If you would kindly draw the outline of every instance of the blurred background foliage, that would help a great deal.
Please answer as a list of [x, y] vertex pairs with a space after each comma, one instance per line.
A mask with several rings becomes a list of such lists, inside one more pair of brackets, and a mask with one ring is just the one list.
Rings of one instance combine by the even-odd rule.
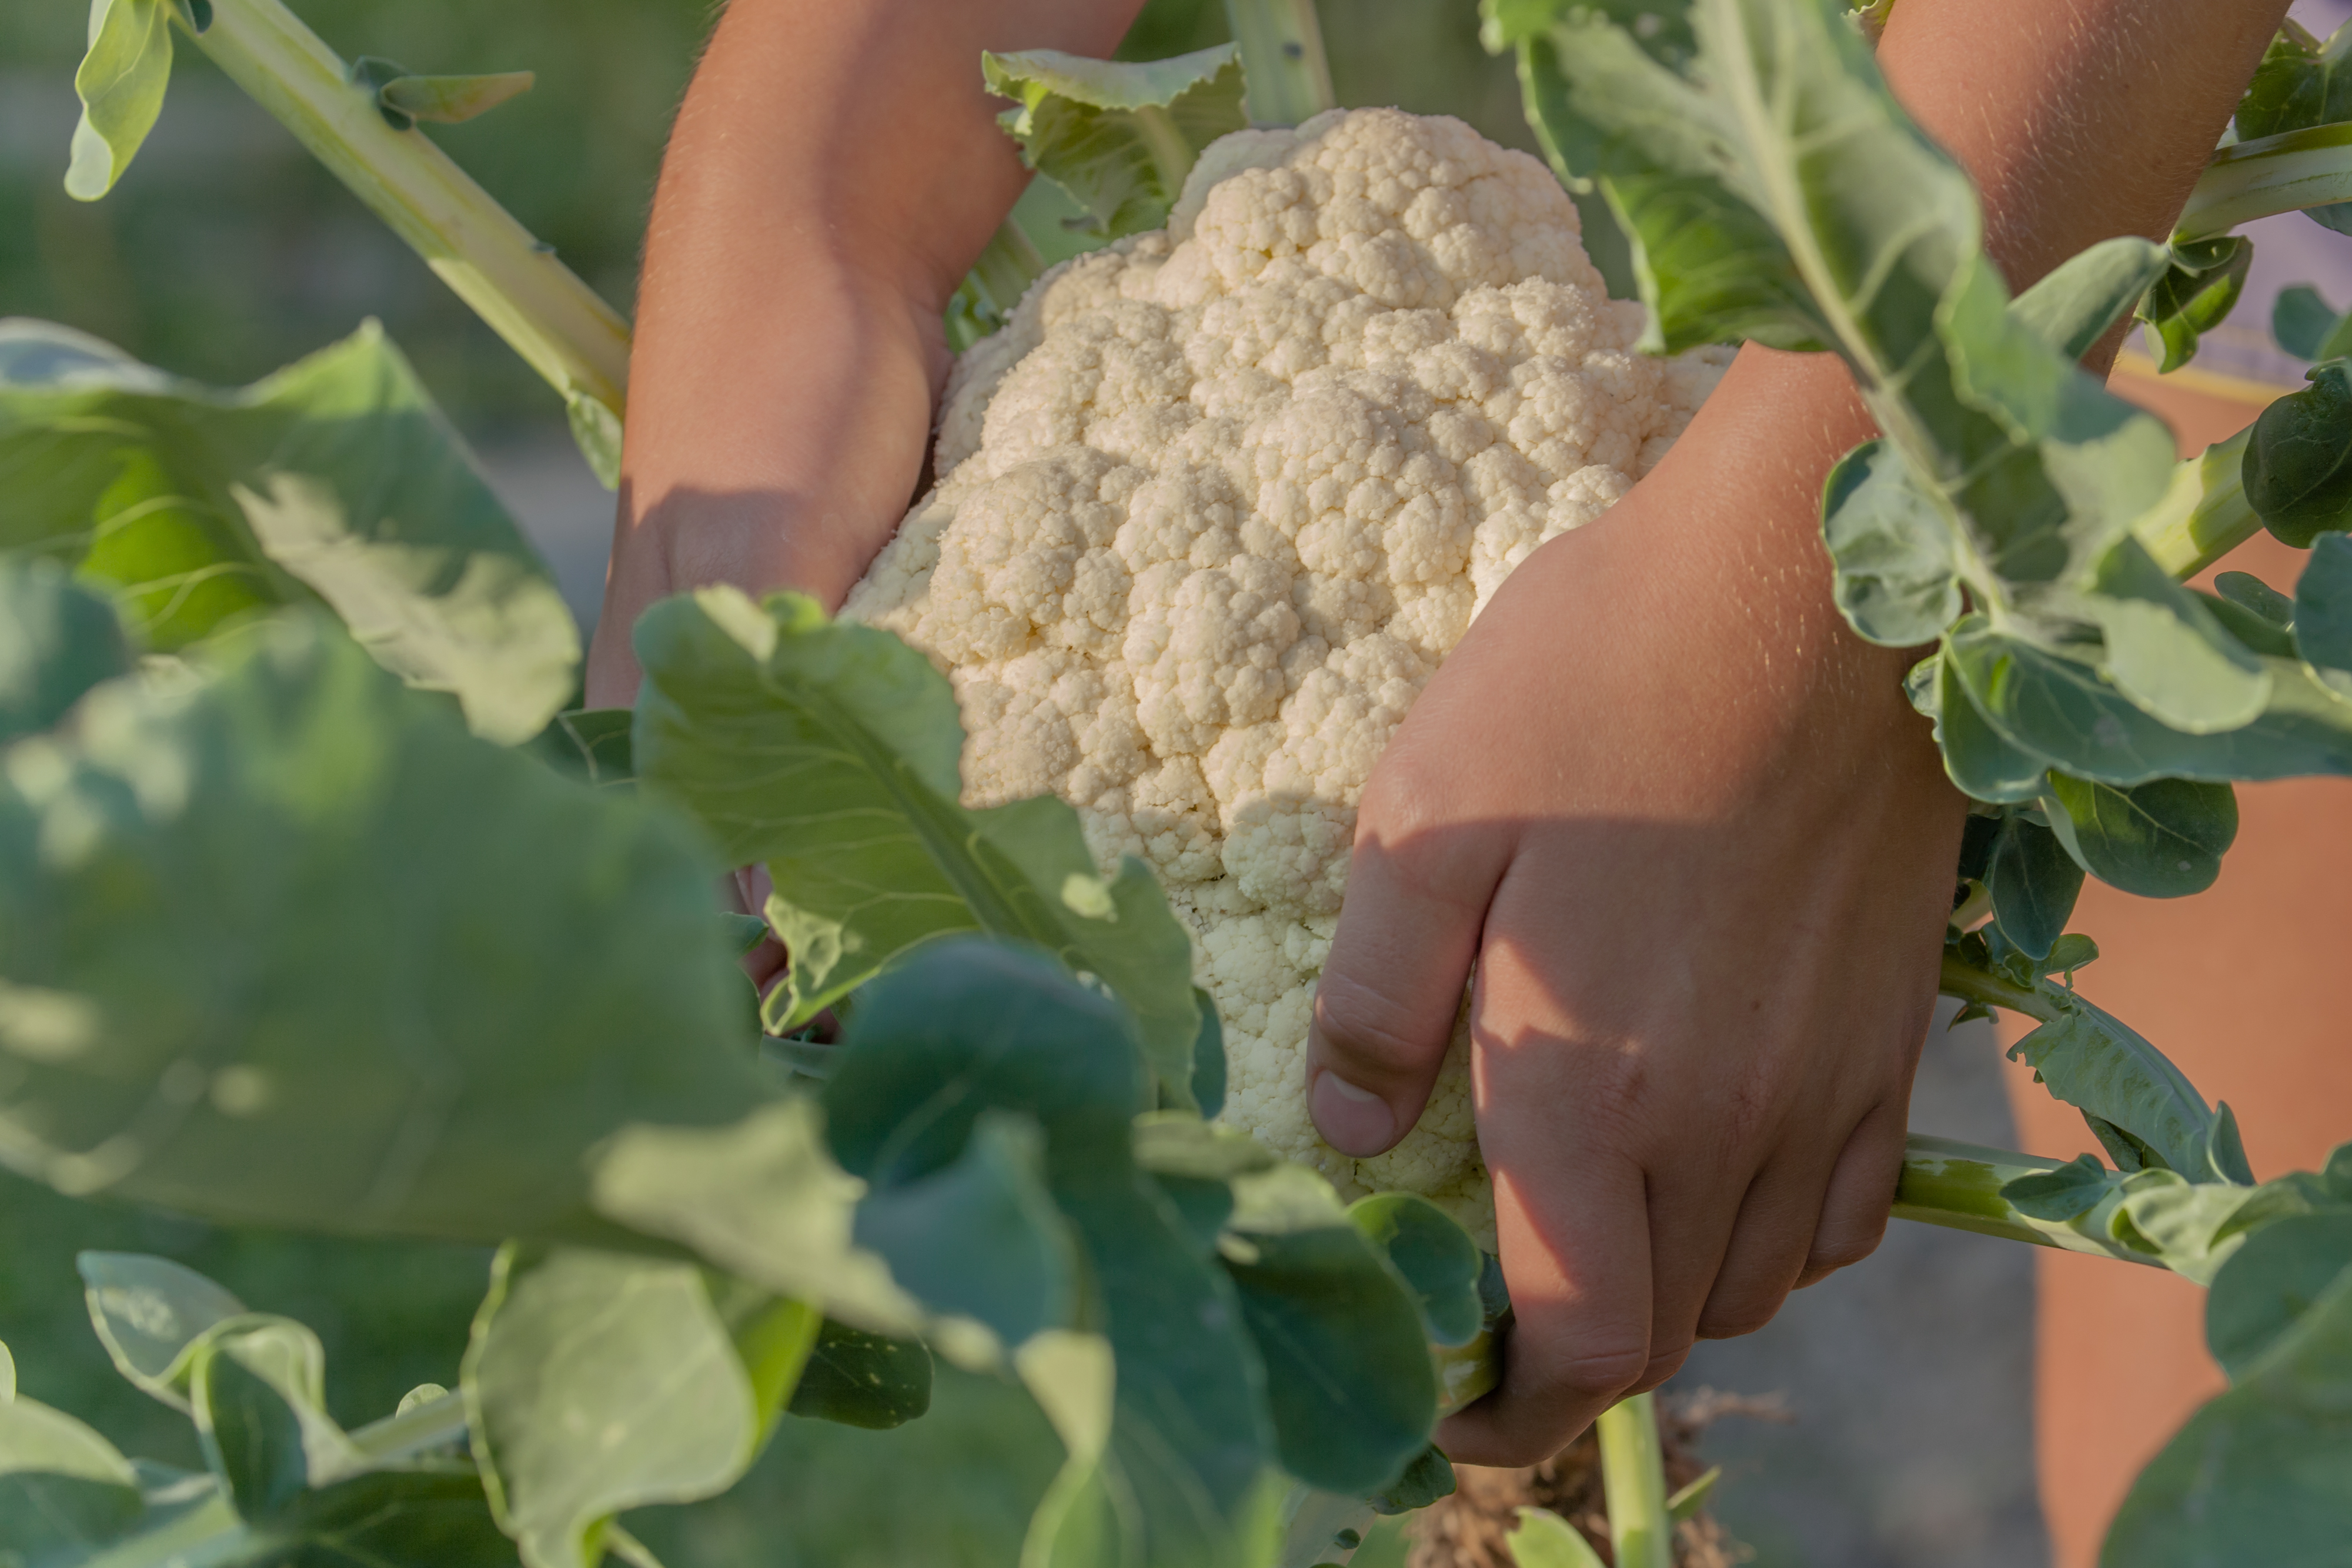
[[[530, 373], [365, 211], [192, 48], [183, 47], [163, 122], [115, 193], [93, 206], [71, 202], [60, 185], [77, 110], [69, 83], [87, 26], [87, 0], [14, 0], [0, 8], [0, 313], [40, 316], [91, 331], [163, 368], [218, 383], [246, 382], [380, 316], [459, 423], [479, 434], [561, 413]], [[706, 0], [295, 0], [292, 6], [346, 57], [374, 54], [425, 71], [535, 70], [536, 90], [472, 124], [430, 130], [451, 154], [617, 307], [630, 308], [646, 215], [667, 125], [715, 11]], [[1458, 114], [1497, 140], [1529, 146], [1511, 69], [1479, 48], [1474, 0], [1324, 0], [1323, 21], [1340, 100]], [[1223, 41], [1221, 0], [1153, 0], [1122, 52], [1152, 58]]]

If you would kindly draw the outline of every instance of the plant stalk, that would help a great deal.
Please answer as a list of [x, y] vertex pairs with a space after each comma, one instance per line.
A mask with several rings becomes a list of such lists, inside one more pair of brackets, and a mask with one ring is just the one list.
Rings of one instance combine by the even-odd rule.
[[395, 131], [382, 116], [373, 92], [348, 80], [345, 63], [278, 0], [215, 0], [211, 26], [194, 38], [199, 47], [369, 206], [567, 401], [598, 403], [617, 419], [625, 411], [630, 334], [624, 319], [419, 131]]
[[2263, 216], [2352, 200], [2352, 121], [2322, 125], [2227, 146], [2216, 152], [2193, 190], [2172, 238], [2177, 242], [2213, 236]]
[[468, 1421], [462, 1395], [450, 1392], [350, 1433], [354, 1447], [373, 1464], [383, 1465], [404, 1460], [434, 1449], [465, 1442], [468, 1436]]
[[1892, 1213], [1895, 1218], [2069, 1251], [2162, 1268], [2159, 1260], [2063, 1223], [2042, 1220], [2021, 1213], [2001, 1196], [2001, 1188], [2011, 1180], [2059, 1168], [2068, 1162], [1964, 1143], [1916, 1133], [1909, 1135]]
[[1294, 126], [1336, 105], [1336, 97], [1313, 0], [1224, 0], [1231, 33], [1240, 50], [1245, 76], [1246, 110], [1253, 126]]
[[1614, 1562], [1618, 1568], [1673, 1568], [1673, 1531], [1654, 1395], [1643, 1394], [1622, 1401], [1600, 1416], [1597, 1427]]
[[2263, 524], [2246, 499], [2242, 479], [2244, 455], [2252, 435], [2252, 427], [2210, 447], [2200, 457], [2179, 464], [2171, 486], [2158, 506], [2133, 524], [2133, 531], [2165, 571], [2182, 581], [2206, 570], [2262, 530]]

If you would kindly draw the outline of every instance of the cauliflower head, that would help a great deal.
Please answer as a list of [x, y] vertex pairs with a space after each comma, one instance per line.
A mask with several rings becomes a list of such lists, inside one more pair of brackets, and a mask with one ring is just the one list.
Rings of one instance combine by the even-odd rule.
[[1344, 1196], [1401, 1189], [1428, 1195], [1493, 1247], [1492, 1194], [1476, 1142], [1462, 1024], [1420, 1124], [1387, 1155], [1355, 1161], [1321, 1144], [1304, 1108], [1302, 1061], [1313, 996], [1345, 888], [1357, 804], [1372, 766], [1417, 694], [1509, 572], [1542, 542], [1595, 518], [1659, 460], [1729, 361], [1724, 350], [1660, 360], [1635, 353], [1643, 308], [1611, 298], [1582, 248], [1578, 211], [1546, 167], [1451, 120], [1363, 109], [1328, 112], [1290, 131], [1239, 131], [1205, 151], [1163, 231], [1132, 237], [1049, 271], [1003, 329], [955, 366], [937, 437], [936, 489], [919, 502], [847, 601], [845, 616], [889, 629], [926, 653], [952, 680], [968, 735], [962, 761], [967, 803], [978, 807], [1050, 791], [1074, 804], [1105, 867], [1131, 853], [1152, 864], [1195, 938], [1196, 979], [1214, 997], [1225, 1031], [1229, 1085], [1223, 1119], [1326, 1175]]

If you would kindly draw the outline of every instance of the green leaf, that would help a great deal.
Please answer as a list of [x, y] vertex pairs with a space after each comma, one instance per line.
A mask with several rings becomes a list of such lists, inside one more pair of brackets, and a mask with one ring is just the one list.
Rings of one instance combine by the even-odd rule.
[[1035, 1333], [1073, 1321], [1080, 1272], [1072, 1240], [1045, 1184], [1044, 1146], [1038, 1124], [1018, 1112], [992, 1109], [981, 1113], [963, 1152], [950, 1165], [919, 1179], [877, 1186], [858, 1207], [854, 1231], [858, 1244], [890, 1260], [893, 1274], [906, 1289], [936, 1308], [982, 1323], [1005, 1343], [1019, 1343]]
[[2083, 872], [2054, 832], [2013, 811], [2004, 817], [1993, 846], [1985, 881], [1992, 897], [1995, 922], [2005, 939], [2035, 961], [2048, 958], [2063, 932], [2083, 884]]
[[2084, 1155], [2063, 1166], [2014, 1178], [2000, 1187], [1999, 1196], [2027, 1217], [2054, 1223], [2066, 1223], [2092, 1211], [2117, 1191], [2125, 1173], [2109, 1169], [2095, 1155]]
[[770, 1018], [772, 1030], [795, 1028], [922, 942], [952, 934], [982, 933], [1035, 944], [1108, 987], [1132, 1011], [1163, 1103], [1190, 1109], [1201, 1019], [1191, 975], [1191, 940], [1148, 868], [1130, 856], [1107, 883], [1097, 873], [1071, 807], [1047, 796], [978, 811], [959, 805], [961, 728], [950, 685], [921, 654], [878, 629], [829, 622], [812, 600], [784, 593], [760, 606], [730, 589], [712, 589], [657, 604], [639, 621], [635, 642], [646, 679], [638, 702], [634, 752], [642, 777], [692, 810], [714, 832], [732, 862], [766, 862], [776, 891], [767, 915], [792, 955], [783, 1016]]
[[1194, 1044], [1191, 1085], [1193, 1104], [1201, 1117], [1214, 1117], [1221, 1113], [1227, 1092], [1227, 1066], [1222, 1024], [1213, 998], [1204, 988], [1194, 987], [1194, 998], [1200, 1019], [1200, 1030]]
[[2159, 372], [2168, 373], [2189, 362], [2195, 356], [2201, 334], [2219, 326], [2233, 309], [2242, 294], [2254, 249], [2251, 239], [2233, 235], [2175, 244], [2168, 268], [2148, 290], [2137, 313], [2157, 345]]
[[174, 16], [171, 0], [91, 0], [88, 50], [75, 75], [75, 87], [83, 110], [73, 137], [70, 164], [64, 186], [69, 195], [80, 201], [95, 201], [107, 194], [127, 168], [158, 120], [169, 81], [173, 48], [170, 27]]
[[1399, 1474], [1370, 1495], [1369, 1501], [1374, 1514], [1391, 1516], [1415, 1511], [1427, 1507], [1456, 1490], [1456, 1476], [1449, 1458], [1433, 1445], [1424, 1445]]
[[530, 758], [473, 737], [443, 704], [404, 689], [316, 617], [258, 627], [222, 646], [214, 672], [173, 683], [112, 682], [86, 698], [73, 736], [17, 742], [0, 784], [0, 1162], [75, 1195], [102, 1193], [236, 1223], [488, 1240], [584, 1224], [585, 1151], [634, 1122], [723, 1123], [766, 1098], [741, 1023], [741, 978], [709, 909], [710, 859], [681, 826], [630, 797], [567, 784]]
[[2352, 118], [2352, 72], [2344, 68], [2344, 40], [2341, 33], [2324, 47], [2298, 23], [2289, 19], [2271, 42], [2235, 111], [2234, 125], [2239, 140], [2250, 141]]
[[[1261, 1373], [1233, 1282], [1194, 1247], [1179, 1215], [1132, 1158], [1129, 1122], [1147, 1102], [1145, 1069], [1116, 1006], [1037, 956], [988, 942], [937, 944], [863, 994], [824, 1097], [831, 1144], [843, 1166], [885, 1194], [950, 1168], [991, 1110], [1025, 1113], [1045, 1132], [1045, 1181], [1076, 1235], [1092, 1286], [1084, 1321], [1097, 1324], [1117, 1358], [1115, 1406], [1098, 1463], [1083, 1485], [1121, 1499], [1114, 1527], [1143, 1562], [1224, 1563], [1235, 1535], [1256, 1530], [1262, 1477], [1273, 1450]], [[1092, 1429], [1033, 1378], [1025, 1349], [1015, 1361], [1076, 1454], [1071, 1428]], [[1065, 1494], [1072, 1531], [1114, 1525]]]
[[0, 556], [0, 744], [51, 727], [94, 685], [128, 672], [131, 661], [118, 618], [108, 601], [70, 582], [63, 570], [49, 561]]
[[1109, 239], [1162, 226], [1201, 150], [1221, 136], [1247, 127], [1238, 47], [1227, 44], [1173, 58], [1137, 63], [1092, 59], [1052, 50], [982, 54], [982, 69], [988, 91], [1016, 102], [998, 121], [1020, 147], [1025, 162], [1067, 192], [1092, 219], [1093, 232]]
[[11, 504], [0, 519], [0, 550], [26, 549], [73, 566], [86, 580], [116, 587], [138, 637], [161, 651], [179, 650], [256, 609], [325, 602], [380, 663], [413, 685], [456, 695], [478, 733], [510, 744], [536, 735], [570, 695], [581, 652], [577, 629], [545, 565], [505, 513], [408, 365], [376, 324], [243, 391], [220, 391], [170, 378], [81, 335], [33, 321], [0, 322], [0, 485]]
[[[583, 1249], [525, 1246], [502, 1250], [466, 1358], [464, 1383], [477, 1455], [492, 1507], [529, 1568], [591, 1568], [599, 1559], [604, 1521], [626, 1507], [712, 1497], [747, 1470], [772, 1415], [698, 1267]], [[768, 1392], [780, 1404], [816, 1334], [817, 1316], [805, 1307], [768, 1298], [767, 1312], [752, 1314], [752, 1332], [770, 1327], [757, 1319], [779, 1313], [790, 1323], [783, 1355], [790, 1373]]]
[[2294, 659], [2300, 657], [2293, 631], [2295, 601], [2272, 589], [2249, 573], [2221, 572], [2214, 578], [2217, 593], [2200, 595], [2233, 637], [2257, 654], [2266, 658]]
[[2037, 800], [2044, 784], [2049, 759], [2011, 743], [1986, 719], [1960, 680], [1955, 659], [1939, 655], [1933, 657], [1936, 732], [1948, 774], [1955, 785], [1972, 799], [1995, 803], [2023, 803]]
[[2344, 1414], [2352, 1405], [2352, 1272], [2345, 1272], [2325, 1290], [2300, 1319], [2240, 1375], [2235, 1386], [2203, 1406], [2138, 1476], [2109, 1531], [2100, 1557], [2105, 1568], [2202, 1568], [2202, 1564], [2248, 1563], [2311, 1568], [2342, 1562], [2352, 1518], [2352, 1426]]
[[2337, 698], [2298, 664], [2272, 658], [2262, 661], [2273, 685], [2269, 706], [2254, 722], [2231, 731], [2196, 736], [2173, 728], [2140, 709], [2102, 679], [2093, 665], [1990, 629], [1973, 614], [1959, 621], [1945, 640], [1944, 659], [1974, 705], [2002, 740], [2018, 748], [2044, 756], [2071, 774], [2127, 787], [2163, 778], [2255, 780], [2352, 770], [2352, 706]]
[[1647, 40], [1616, 23], [1612, 9], [1672, 17], [1673, 7], [1577, 7], [1565, 8], [1548, 29], [1519, 41], [1520, 72], [1530, 121], [1557, 169], [1574, 187], [1596, 178], [1631, 246], [1638, 289], [1651, 317], [1642, 345], [1645, 351], [1675, 352], [1697, 344], [1745, 338], [1791, 350], [1826, 346], [1834, 336], [1814, 308], [1799, 268], [1767, 216], [1746, 200], [1746, 174], [1721, 183], [1717, 172], [1742, 164], [1748, 129], [1706, 93], [1689, 87], [1660, 56], [1677, 57], [1674, 44], [1692, 37], [1687, 25], [1653, 28]]
[[931, 1355], [920, 1342], [874, 1335], [851, 1325], [827, 1320], [823, 1325], [789, 1403], [792, 1415], [875, 1430], [890, 1429], [924, 1415], [930, 1404], [933, 1378]]
[[193, 1411], [188, 1392], [194, 1350], [199, 1338], [221, 1322], [246, 1314], [247, 1308], [232, 1294], [205, 1276], [169, 1260], [149, 1256], [87, 1251], [77, 1256], [77, 1266], [85, 1283], [86, 1302], [98, 1337], [121, 1374], [141, 1390], [186, 1414]]
[[2248, 502], [2272, 534], [2294, 548], [2308, 548], [2323, 532], [2352, 527], [2352, 369], [2340, 360], [2315, 365], [2307, 374], [2308, 388], [2271, 402], [2258, 418], [2243, 459], [2243, 481]]
[[2346, 321], [2310, 285], [2294, 285], [2282, 290], [2273, 306], [2271, 326], [2273, 338], [2284, 352], [2311, 362], [2338, 357], [2352, 350], [2352, 343], [2338, 339], [2347, 331]]
[[2301, 658], [2337, 694], [2352, 699], [2352, 538], [2338, 532], [2321, 533], [2312, 545], [2310, 557], [2297, 582], [2292, 611], [2294, 641]]
[[602, 787], [634, 784], [635, 778], [630, 741], [635, 713], [627, 708], [574, 710], [560, 714], [533, 746], [539, 756], [576, 781]]
[[495, 1525], [480, 1479], [467, 1470], [413, 1470], [368, 1473], [305, 1494], [265, 1529], [236, 1532], [233, 1546], [204, 1560], [228, 1568], [276, 1568], [280, 1564], [341, 1563], [431, 1564], [431, 1568], [514, 1568], [515, 1548]]
[[532, 89], [536, 73], [522, 71], [457, 76], [398, 76], [383, 83], [378, 90], [378, 100], [383, 110], [406, 117], [411, 121], [454, 124], [468, 121]]
[[2134, 235], [2102, 241], [2067, 259], [2012, 300], [2008, 308], [2011, 319], [2063, 358], [2078, 361], [2164, 277], [2171, 265], [2168, 248]]
[[1175, 1568], [1272, 1568], [1285, 1534], [1283, 1519], [1297, 1485], [1268, 1467], [1235, 1506], [1222, 1518], [1202, 1514], [1179, 1531], [1157, 1527], [1150, 1512], [1139, 1513], [1129, 1475], [1118, 1454], [1114, 1360], [1109, 1345], [1097, 1335], [1050, 1330], [1024, 1346], [1016, 1360], [1022, 1380], [1065, 1443], [1066, 1462], [1034, 1513], [1020, 1557], [1021, 1568], [1095, 1568], [1107, 1563], [1146, 1563]]
[[1559, 1515], [1538, 1508], [1520, 1507], [1516, 1511], [1517, 1524], [1505, 1540], [1517, 1568], [1603, 1568], [1603, 1560], [1573, 1525]]
[[1339, 1492], [1364, 1493], [1392, 1479], [1426, 1447], [1439, 1393], [1417, 1295], [1344, 1209], [1323, 1179], [1303, 1166], [1286, 1164], [1235, 1181], [1236, 1208], [1219, 1249], [1265, 1370], [1267, 1396], [1283, 1468], [1311, 1486]]
[[1961, 588], [1954, 574], [1948, 522], [1936, 499], [1918, 485], [1906, 462], [1880, 440], [1854, 448], [1832, 468], [1825, 483], [1822, 508], [1824, 541], [1836, 567], [1836, 598], [1839, 608], [1859, 636], [1882, 645], [1905, 648], [1934, 641], [1962, 609]]
[[2023, 1037], [2007, 1054], [2031, 1067], [2053, 1096], [2132, 1134], [2177, 1172], [2196, 1177], [2208, 1172], [2208, 1148], [2215, 1116], [2183, 1074], [2142, 1037], [2081, 998], [2066, 996], [2065, 1010]]
[[2177, 730], [2200, 735], [2242, 728], [2259, 717], [2272, 695], [2273, 683], [2260, 657], [2233, 638], [2200, 597], [2166, 575], [2137, 538], [2122, 538], [2102, 557], [2081, 608], [2101, 627], [2105, 646], [2098, 664], [2099, 673], [2143, 712]]
[[2208, 1299], [2204, 1331], [2209, 1350], [2233, 1381], [2242, 1380], [2352, 1265], [2352, 1213], [2340, 1209], [2285, 1217], [2253, 1232], [2215, 1277]]
[[81, 1562], [135, 1525], [142, 1507], [134, 1468], [104, 1437], [74, 1417], [16, 1393], [13, 1362], [0, 1350], [0, 1558], [33, 1568]]
[[593, 1199], [598, 1213], [637, 1232], [679, 1242], [717, 1266], [783, 1294], [816, 1301], [828, 1312], [879, 1333], [912, 1333], [923, 1324], [921, 1309], [894, 1281], [885, 1261], [854, 1244], [852, 1234], [862, 1186], [836, 1166], [825, 1145], [820, 1112], [812, 1098], [793, 1093], [767, 1103], [732, 1124], [709, 1128], [640, 1125], [622, 1129], [596, 1162]]
[[1485, 1328], [1484, 1311], [1477, 1286], [1484, 1261], [1476, 1243], [1451, 1218], [1424, 1198], [1411, 1194], [1391, 1193], [1370, 1196], [1349, 1206], [1348, 1217], [1378, 1249], [1415, 1295], [1428, 1340], [1441, 1346], [1466, 1344]]
[[2235, 838], [2239, 815], [2233, 789], [2229, 785], [2162, 779], [2125, 789], [2052, 772], [2044, 812], [2069, 855], [2104, 882], [2143, 897], [2179, 897], [2203, 891], [2219, 876], [2222, 856]]
[[248, 1524], [266, 1525], [283, 1516], [313, 1484], [361, 1467], [358, 1454], [324, 1412], [323, 1351], [316, 1335], [302, 1325], [283, 1320], [257, 1319], [209, 1333], [197, 1343], [190, 1366], [189, 1395], [205, 1461], [224, 1486], [240, 1517]]
[[1673, 1493], [1666, 1500], [1670, 1519], [1677, 1523], [1695, 1518], [1705, 1509], [1708, 1499], [1724, 1473], [1720, 1465], [1712, 1468]]

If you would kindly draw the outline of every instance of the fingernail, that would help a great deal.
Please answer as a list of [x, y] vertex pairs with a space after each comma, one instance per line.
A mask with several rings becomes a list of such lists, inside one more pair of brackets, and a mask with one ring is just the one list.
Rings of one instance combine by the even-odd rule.
[[1378, 1094], [1349, 1082], [1328, 1070], [1318, 1074], [1310, 1094], [1310, 1115], [1320, 1135], [1336, 1150], [1351, 1157], [1369, 1157], [1385, 1151], [1394, 1140], [1395, 1122], [1390, 1107]]

